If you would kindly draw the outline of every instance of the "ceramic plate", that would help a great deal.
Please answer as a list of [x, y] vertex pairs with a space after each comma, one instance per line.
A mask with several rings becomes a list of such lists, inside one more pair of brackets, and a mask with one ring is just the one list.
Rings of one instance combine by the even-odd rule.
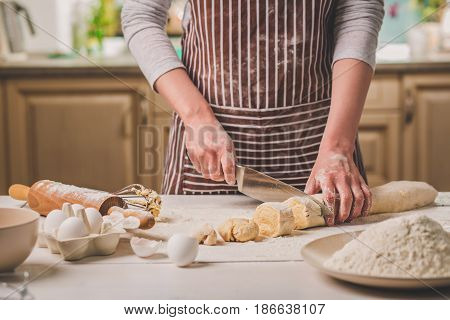
[[339, 272], [324, 266], [324, 262], [345, 245], [360, 233], [361, 232], [345, 233], [326, 237], [315, 240], [309, 243], [302, 248], [301, 252], [304, 259], [307, 263], [317, 268], [324, 273], [332, 277], [345, 281], [356, 284], [375, 287], [386, 288], [404, 289], [409, 288], [424, 288], [450, 286], [450, 277], [446, 278], [423, 278], [419, 279], [407, 278], [381, 277], [369, 276]]

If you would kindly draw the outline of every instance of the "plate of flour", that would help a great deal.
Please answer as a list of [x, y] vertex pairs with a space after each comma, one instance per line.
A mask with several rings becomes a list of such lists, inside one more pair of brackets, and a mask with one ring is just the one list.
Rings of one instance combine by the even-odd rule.
[[360, 285], [388, 288], [428, 288], [450, 286], [450, 233], [446, 232], [438, 222], [423, 215], [413, 215], [389, 219], [371, 226], [363, 231], [334, 235], [315, 240], [303, 247], [302, 256], [306, 262], [316, 267], [326, 274], [335, 278]]

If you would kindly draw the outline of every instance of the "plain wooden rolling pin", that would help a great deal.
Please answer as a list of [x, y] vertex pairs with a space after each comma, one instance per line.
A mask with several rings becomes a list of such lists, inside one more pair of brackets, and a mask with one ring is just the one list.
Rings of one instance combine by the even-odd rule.
[[125, 201], [121, 198], [107, 192], [67, 185], [49, 180], [42, 180], [37, 182], [30, 187], [16, 184], [9, 187], [9, 195], [13, 198], [17, 200], [27, 201], [30, 208], [45, 216], [51, 211], [55, 209], [61, 209], [63, 203], [68, 202], [74, 204], [79, 204], [88, 207], [96, 208], [103, 215], [108, 214], [108, 209], [114, 206], [122, 207], [126, 207]]

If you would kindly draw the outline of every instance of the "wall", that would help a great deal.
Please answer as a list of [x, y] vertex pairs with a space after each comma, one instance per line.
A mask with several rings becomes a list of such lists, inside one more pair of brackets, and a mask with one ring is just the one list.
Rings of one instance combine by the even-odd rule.
[[71, 30], [72, 16], [72, 9], [77, 0], [16, 0], [29, 10], [31, 20], [35, 23], [36, 35], [32, 37], [24, 26], [25, 33], [26, 49], [30, 52], [66, 52], [70, 51], [67, 47], [61, 44], [57, 39], [69, 45], [72, 45], [72, 34]]
[[402, 43], [406, 42], [406, 38], [405, 31], [410, 27], [418, 23], [420, 19], [418, 14], [413, 8], [411, 0], [385, 0], [385, 16], [379, 39], [380, 45], [387, 43]]

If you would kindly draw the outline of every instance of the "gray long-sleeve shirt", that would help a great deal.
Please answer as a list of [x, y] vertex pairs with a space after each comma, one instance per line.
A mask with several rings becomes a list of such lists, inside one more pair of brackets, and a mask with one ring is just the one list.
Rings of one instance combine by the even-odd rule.
[[[125, 0], [122, 12], [122, 25], [125, 38], [132, 53], [148, 81], [153, 86], [158, 78], [169, 71], [178, 68], [184, 68], [175, 51], [165, 31], [165, 26], [167, 19], [167, 13], [172, 0]], [[334, 28], [335, 48], [333, 62], [348, 58], [356, 59], [365, 62], [374, 68], [378, 34], [384, 15], [384, 0], [336, 0]], [[188, 6], [183, 20], [183, 24], [187, 23], [190, 18], [189, 6]]]

